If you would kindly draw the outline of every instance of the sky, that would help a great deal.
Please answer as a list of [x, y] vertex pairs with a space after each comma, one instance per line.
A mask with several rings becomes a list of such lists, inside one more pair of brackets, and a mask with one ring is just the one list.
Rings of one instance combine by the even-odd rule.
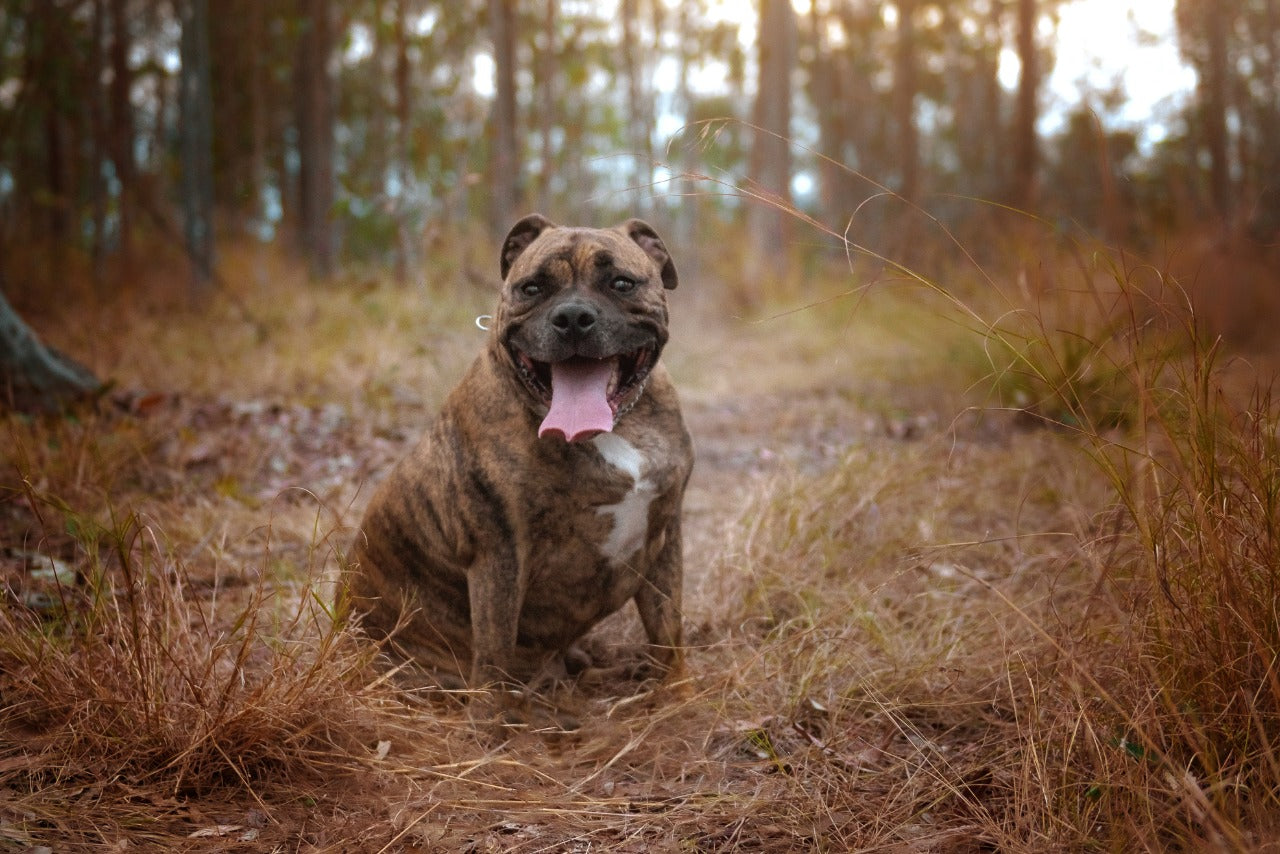
[[[1104, 91], [1119, 78], [1130, 101], [1117, 118], [1139, 130], [1139, 144], [1144, 148], [1160, 140], [1165, 131], [1158, 118], [1169, 98], [1176, 104], [1191, 94], [1196, 82], [1194, 72], [1182, 62], [1177, 49], [1174, 21], [1174, 0], [1069, 0], [1061, 6], [1056, 31], [1046, 20], [1043, 36], [1054, 40], [1056, 62], [1046, 86], [1041, 130], [1049, 135], [1061, 126], [1064, 112], [1080, 103], [1082, 90]], [[741, 22], [743, 40], [755, 41], [755, 3], [750, 0], [714, 0], [712, 16]], [[1015, 51], [1007, 49], [1001, 59], [1001, 81], [1009, 90], [1016, 88], [1019, 65]], [[808, 15], [810, 0], [791, 0], [798, 15]]]
[[[1108, 89], [1117, 78], [1121, 81], [1129, 100], [1117, 118], [1140, 131], [1140, 145], [1145, 147], [1159, 141], [1166, 131], [1160, 122], [1161, 109], [1189, 98], [1197, 82], [1194, 72], [1182, 62], [1178, 52], [1174, 23], [1174, 0], [1073, 0], [1062, 7], [1055, 45], [1056, 63], [1047, 85], [1043, 131], [1051, 133], [1061, 124], [1062, 112], [1080, 102], [1082, 88], [1097, 91]], [[1009, 50], [1001, 61], [1001, 77], [1006, 86], [1016, 85], [1018, 66], [1017, 57]]]
[[[1137, 131], [1140, 149], [1147, 150], [1166, 134], [1160, 119], [1166, 108], [1181, 103], [1191, 95], [1196, 83], [1195, 73], [1181, 61], [1176, 42], [1173, 0], [1069, 0], [1061, 6], [1056, 31], [1046, 21], [1044, 37], [1055, 39], [1055, 64], [1045, 88], [1041, 131], [1049, 136], [1062, 125], [1064, 114], [1080, 102], [1083, 91], [1106, 91], [1119, 81], [1128, 101], [1115, 119]], [[714, 0], [709, 13], [713, 18], [738, 23], [743, 44], [754, 43], [757, 10], [751, 0]], [[477, 90], [484, 94], [493, 92], [493, 61], [487, 54], [478, 55], [473, 75]], [[709, 67], [691, 81], [695, 90], [714, 91], [726, 86], [724, 67]], [[1019, 67], [1016, 53], [1008, 48], [1001, 57], [1000, 78], [1006, 89], [1016, 89]], [[675, 65], [673, 60], [657, 70], [655, 83], [660, 92], [671, 92], [675, 87]], [[808, 14], [809, 0], [791, 0], [798, 14]], [[659, 127], [660, 132], [670, 133], [681, 124], [672, 117], [674, 127]]]

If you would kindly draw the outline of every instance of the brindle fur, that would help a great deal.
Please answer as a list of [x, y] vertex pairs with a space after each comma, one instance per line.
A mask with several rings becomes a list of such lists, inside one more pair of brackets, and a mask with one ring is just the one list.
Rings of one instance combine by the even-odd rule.
[[[373, 496], [352, 549], [349, 584], [365, 627], [375, 635], [392, 635], [393, 647], [446, 682], [461, 675], [475, 688], [530, 681], [602, 619], [634, 599], [650, 643], [650, 657], [664, 670], [678, 669], [682, 661], [680, 508], [693, 453], [671, 381], [661, 364], [655, 365], [638, 400], [618, 418], [613, 432], [640, 452], [652, 494], [643, 543], [625, 560], [613, 562], [601, 550], [616, 519], [603, 509], [619, 503], [638, 481], [607, 461], [593, 440], [568, 443], [557, 437], [537, 438], [546, 407], [521, 379], [509, 347], [514, 341], [535, 358], [553, 362], [568, 355], [549, 327], [549, 313], [566, 299], [586, 300], [600, 312], [600, 329], [576, 347], [579, 355], [605, 356], [652, 342], [655, 360], [667, 336], [666, 290], [676, 285], [675, 269], [661, 241], [649, 226], [635, 219], [613, 229], [561, 228], [534, 214], [516, 225], [504, 244], [500, 265], [505, 281], [487, 345], [447, 399], [437, 421], [413, 451], [397, 465]], [[639, 283], [630, 295], [613, 294], [607, 284], [621, 274]], [[522, 296], [515, 287], [534, 278], [545, 284], [538, 299]]]

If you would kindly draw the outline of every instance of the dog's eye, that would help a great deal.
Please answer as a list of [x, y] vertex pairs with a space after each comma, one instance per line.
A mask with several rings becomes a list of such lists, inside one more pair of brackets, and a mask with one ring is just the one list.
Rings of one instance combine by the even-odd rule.
[[615, 293], [626, 294], [632, 292], [637, 286], [636, 282], [625, 277], [618, 277], [612, 280], [610, 287]]
[[518, 285], [516, 289], [521, 296], [528, 298], [532, 298], [538, 296], [542, 291], [542, 285], [536, 281], [528, 281]]

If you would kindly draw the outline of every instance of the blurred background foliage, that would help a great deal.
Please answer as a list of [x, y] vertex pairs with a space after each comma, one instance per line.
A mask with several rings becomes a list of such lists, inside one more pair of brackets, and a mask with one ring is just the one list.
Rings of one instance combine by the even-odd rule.
[[1125, 118], [1130, 98], [1121, 79], [1101, 88], [1081, 81], [1078, 104], [1051, 103], [1045, 85], [1060, 52], [1082, 48], [1058, 40], [1060, 15], [1074, 0], [761, 0], [754, 4], [716, 0], [523, 0], [2, 0], [0, 27], [0, 284], [16, 305], [30, 309], [84, 281], [100, 294], [119, 292], [165, 256], [190, 275], [168, 276], [169, 288], [199, 298], [217, 276], [217, 246], [228, 242], [288, 249], [323, 278], [350, 264], [378, 265], [414, 281], [461, 235], [490, 235], [535, 208], [561, 221], [603, 222], [631, 214], [653, 217], [680, 247], [722, 244], [728, 234], [748, 298], [808, 247], [782, 208], [795, 207], [832, 230], [908, 263], [918, 234], [905, 213], [917, 205], [981, 253], [1002, 206], [1037, 215], [1057, 229], [1147, 251], [1191, 235], [1268, 259], [1280, 221], [1280, 4], [1275, 0], [1176, 0], [1169, 34], [1196, 81], [1191, 91], [1158, 104], [1158, 134]]

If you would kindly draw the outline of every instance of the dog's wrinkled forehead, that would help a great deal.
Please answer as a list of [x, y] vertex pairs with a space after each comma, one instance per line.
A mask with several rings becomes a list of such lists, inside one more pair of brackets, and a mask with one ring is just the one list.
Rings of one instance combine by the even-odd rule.
[[[532, 214], [516, 222], [504, 241], [500, 255], [500, 270], [504, 281], [511, 282], [540, 273], [559, 277], [588, 275], [602, 267], [611, 268], [638, 281], [648, 281], [655, 272], [664, 289], [674, 289], [678, 282], [675, 266], [662, 240], [650, 225], [639, 219], [632, 219], [610, 229], [557, 226], [541, 214]], [[556, 270], [547, 270], [542, 266], [551, 263], [559, 264]]]
[[578, 278], [589, 277], [601, 270], [617, 270], [648, 278], [658, 273], [655, 263], [635, 242], [612, 230], [562, 227], [543, 231], [512, 264], [508, 280], [516, 280], [539, 273], [561, 281], [571, 281]]

